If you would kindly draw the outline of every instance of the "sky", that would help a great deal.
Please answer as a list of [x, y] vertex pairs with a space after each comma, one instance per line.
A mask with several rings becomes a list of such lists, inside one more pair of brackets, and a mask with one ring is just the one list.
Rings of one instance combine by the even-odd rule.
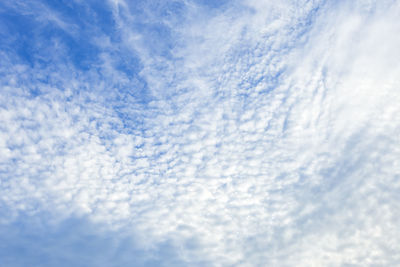
[[0, 4], [0, 267], [94, 266], [98, 267], [147, 266], [400, 266], [400, 2], [396, 0], [215, 0], [105, 0], [2, 0]]

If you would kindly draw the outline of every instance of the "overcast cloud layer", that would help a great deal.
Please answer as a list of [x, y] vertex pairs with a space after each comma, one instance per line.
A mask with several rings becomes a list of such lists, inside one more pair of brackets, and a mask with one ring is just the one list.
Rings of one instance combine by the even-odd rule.
[[160, 1], [120, 0], [98, 1], [6, 0], [0, 3], [0, 266], [378, 266], [400, 266], [400, 2], [393, 0], [317, 1], [271, 1], [267, 0], [223, 1], [193, 0]]

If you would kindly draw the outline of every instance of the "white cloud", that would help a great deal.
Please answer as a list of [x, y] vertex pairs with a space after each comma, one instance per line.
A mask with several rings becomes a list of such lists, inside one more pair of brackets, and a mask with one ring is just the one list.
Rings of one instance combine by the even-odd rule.
[[[349, 264], [372, 265], [394, 265], [400, 261], [395, 243], [400, 234], [397, 226], [400, 167], [399, 131], [399, 70], [398, 4], [387, 1], [367, 5], [358, 0], [352, 5], [286, 1], [282, 3], [249, 1], [233, 5], [202, 20], [204, 9], [193, 3], [186, 3], [187, 14], [200, 13], [183, 26], [149, 16], [147, 23], [164, 23], [177, 43], [170, 57], [154, 54], [146, 45], [146, 35], [129, 26], [134, 18], [127, 3], [120, 4], [114, 14], [124, 38], [124, 46], [138, 54], [144, 67], [141, 73], [153, 94], [151, 102], [142, 105], [130, 100], [119, 100], [114, 85], [121, 78], [125, 87], [136, 82], [117, 70], [104, 50], [103, 74], [72, 72], [65, 66], [45, 84], [32, 77], [45, 75], [48, 70], [3, 64], [3, 71], [0, 117], [0, 163], [1, 169], [0, 202], [15, 213], [4, 217], [2, 221], [13, 221], [18, 212], [35, 213], [43, 211], [52, 212], [55, 220], [80, 215], [113, 228], [129, 229], [136, 234], [141, 246], [148, 248], [166, 241], [171, 242], [184, 261], [194, 264], [205, 258], [216, 265], [335, 266]], [[33, 85], [47, 94], [35, 97], [28, 96]], [[119, 103], [128, 106], [119, 116], [116, 107]], [[130, 129], [122, 127], [127, 120], [141, 122], [129, 124]]]

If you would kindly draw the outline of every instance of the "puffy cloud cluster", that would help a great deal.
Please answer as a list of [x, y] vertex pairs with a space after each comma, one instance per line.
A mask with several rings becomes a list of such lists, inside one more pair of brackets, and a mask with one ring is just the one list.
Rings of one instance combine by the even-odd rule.
[[[90, 35], [83, 42], [97, 47], [98, 54], [87, 70], [73, 60], [67, 64], [57, 59], [57, 50], [49, 58], [52, 63], [47, 66], [20, 63], [15, 55], [8, 51], [2, 52], [6, 60], [1, 64], [0, 129], [0, 207], [2, 228], [16, 229], [15, 221], [25, 220], [23, 216], [40, 217], [45, 213], [46, 219], [57, 225], [70, 218], [82, 218], [101, 227], [95, 228], [101, 241], [112, 231], [118, 231], [115, 243], [131, 238], [142, 253], [161, 262], [143, 260], [136, 264], [243, 266], [293, 266], [396, 265], [400, 260], [396, 241], [400, 236], [399, 222], [400, 134], [399, 51], [399, 4], [394, 1], [355, 1], [351, 3], [335, 3], [328, 1], [249, 1], [230, 1], [215, 7], [206, 1], [178, 1], [168, 4], [149, 2], [110, 1], [107, 8], [116, 29], [107, 32], [102, 24], [84, 29]], [[56, 12], [48, 20], [57, 22], [55, 27], [77, 31], [64, 13]], [[101, 13], [88, 4], [84, 10], [95, 18]], [[74, 233], [78, 236], [87, 230], [81, 228]], [[174, 257], [176, 261], [163, 261], [164, 257]], [[174, 253], [164, 253], [167, 245]], [[36, 9], [30, 16], [40, 16]]]

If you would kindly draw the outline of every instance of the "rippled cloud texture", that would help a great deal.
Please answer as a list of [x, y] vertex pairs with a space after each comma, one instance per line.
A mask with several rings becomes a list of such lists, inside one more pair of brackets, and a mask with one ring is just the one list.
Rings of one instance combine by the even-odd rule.
[[164, 1], [116, 0], [102, 1], [4, 0], [0, 7], [0, 266], [375, 266], [400, 266], [400, 2], [387, 0], [321, 1], [317, 0], [281, 1], [258, 0], [230, 1], [188, 0]]

